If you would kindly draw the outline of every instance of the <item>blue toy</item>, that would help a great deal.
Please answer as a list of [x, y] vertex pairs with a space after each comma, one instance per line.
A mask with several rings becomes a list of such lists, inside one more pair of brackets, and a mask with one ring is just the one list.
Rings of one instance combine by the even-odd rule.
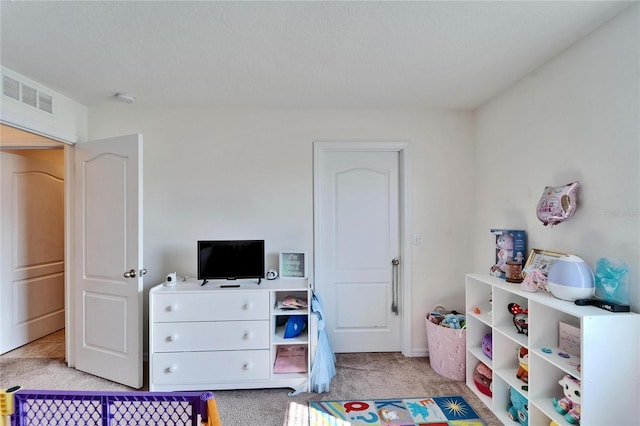
[[440, 325], [455, 329], [460, 329], [466, 326], [466, 319], [465, 315], [451, 313], [446, 315], [445, 316]]
[[528, 426], [528, 403], [527, 399], [518, 392], [512, 387], [510, 387], [510, 403], [508, 407], [508, 415], [510, 419], [514, 421], [518, 421], [522, 426]]

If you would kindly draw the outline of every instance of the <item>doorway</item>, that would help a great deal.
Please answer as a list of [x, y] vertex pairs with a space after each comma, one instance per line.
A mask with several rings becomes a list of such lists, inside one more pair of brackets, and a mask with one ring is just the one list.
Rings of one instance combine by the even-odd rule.
[[314, 148], [314, 283], [316, 291], [323, 299], [328, 333], [334, 352], [396, 352], [409, 353], [411, 330], [410, 246], [405, 238], [409, 215], [408, 144], [403, 142], [315, 142]]
[[64, 336], [65, 316], [65, 236], [64, 191], [65, 165], [64, 143], [1, 124], [0, 132], [0, 148], [2, 152], [2, 203], [4, 207], [2, 214], [2, 276], [0, 291], [2, 304], [0, 353], [5, 353], [56, 332]]

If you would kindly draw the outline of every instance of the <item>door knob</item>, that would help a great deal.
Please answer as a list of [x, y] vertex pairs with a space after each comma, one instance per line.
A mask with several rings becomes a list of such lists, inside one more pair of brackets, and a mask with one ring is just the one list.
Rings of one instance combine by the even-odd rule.
[[132, 269], [129, 271], [124, 273], [124, 277], [127, 278], [135, 278], [136, 276], [136, 271], [133, 269]]

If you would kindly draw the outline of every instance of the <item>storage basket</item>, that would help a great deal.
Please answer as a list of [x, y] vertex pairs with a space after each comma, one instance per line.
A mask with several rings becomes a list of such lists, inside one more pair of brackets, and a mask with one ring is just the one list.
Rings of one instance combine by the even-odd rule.
[[465, 381], [466, 369], [466, 329], [453, 329], [436, 324], [438, 323], [430, 321], [430, 314], [426, 315], [426, 327], [430, 365], [437, 373], [452, 380], [461, 381]]

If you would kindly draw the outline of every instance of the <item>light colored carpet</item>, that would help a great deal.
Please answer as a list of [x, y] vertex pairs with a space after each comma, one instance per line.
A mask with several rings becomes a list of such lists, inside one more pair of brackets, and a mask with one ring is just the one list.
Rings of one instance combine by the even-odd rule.
[[[434, 372], [429, 365], [428, 358], [407, 358], [398, 353], [357, 353], [353, 354], [337, 354], [336, 373], [328, 393], [304, 393], [291, 397], [287, 396], [290, 389], [263, 389], [223, 391], [214, 391], [223, 426], [308, 426], [308, 401], [421, 397], [425, 395], [437, 396], [462, 395], [489, 426], [502, 424], [462, 382], [451, 381]], [[14, 352], [0, 357], [0, 390], [19, 385], [26, 389], [114, 391], [128, 391], [133, 389], [67, 367], [63, 358], [34, 358], [16, 357]], [[24, 356], [29, 354], [17, 353]]]

